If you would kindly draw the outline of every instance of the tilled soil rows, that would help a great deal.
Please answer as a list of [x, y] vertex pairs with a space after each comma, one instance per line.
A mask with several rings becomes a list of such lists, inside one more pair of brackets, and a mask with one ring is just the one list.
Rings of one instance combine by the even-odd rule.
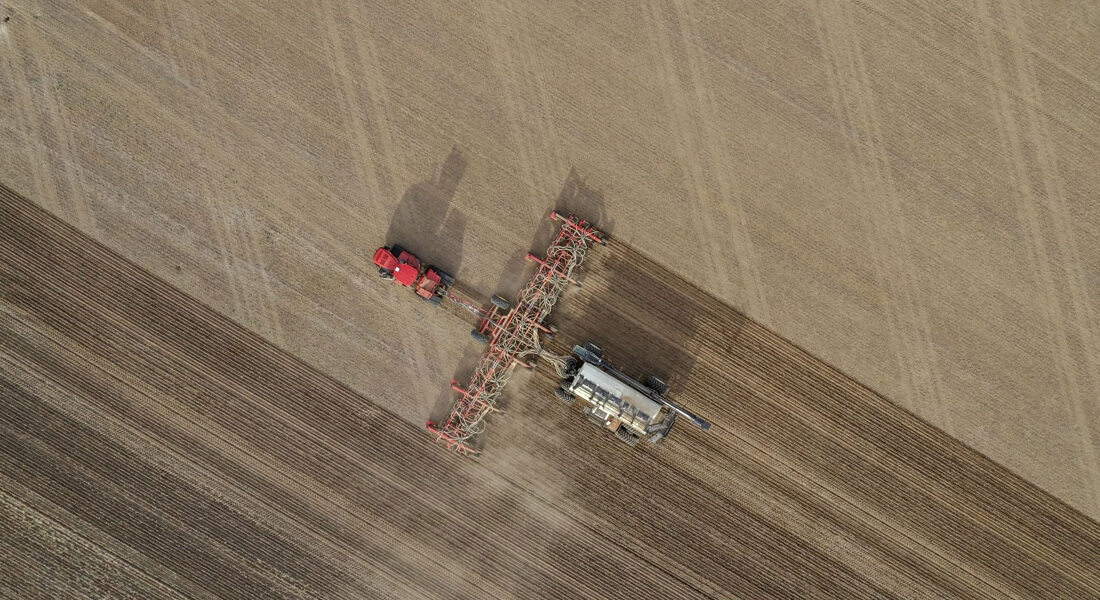
[[567, 293], [554, 317], [561, 330], [552, 350], [590, 338], [626, 369], [668, 376], [675, 397], [716, 424], [708, 434], [680, 425], [664, 446], [628, 449], [553, 399], [550, 369], [515, 374], [502, 415], [492, 417], [483, 456], [473, 461], [448, 454], [425, 433], [126, 261], [6, 189], [0, 195], [0, 593], [13, 598], [364, 598], [594, 597], [865, 598], [1100, 598], [1100, 526], [953, 439], [852, 381], [617, 241], [592, 253], [582, 287]]

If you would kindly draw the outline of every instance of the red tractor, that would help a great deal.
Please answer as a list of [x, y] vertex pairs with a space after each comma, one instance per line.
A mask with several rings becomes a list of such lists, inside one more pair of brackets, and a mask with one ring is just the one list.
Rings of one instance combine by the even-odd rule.
[[400, 246], [395, 244], [391, 247], [382, 247], [377, 249], [373, 258], [374, 264], [379, 267], [379, 275], [384, 278], [393, 279], [402, 286], [412, 287], [418, 296], [437, 306], [447, 294], [447, 290], [454, 282], [454, 278], [436, 267], [429, 265], [422, 265], [417, 257]]

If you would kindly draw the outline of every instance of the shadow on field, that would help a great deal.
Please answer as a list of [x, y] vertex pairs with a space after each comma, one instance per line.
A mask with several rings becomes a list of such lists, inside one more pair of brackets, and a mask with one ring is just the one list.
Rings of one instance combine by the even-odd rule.
[[[608, 217], [604, 195], [601, 191], [588, 186], [584, 179], [575, 168], [572, 167], [555, 201], [552, 209], [564, 215], [571, 214], [580, 219], [587, 221], [609, 237], [613, 234], [614, 220]], [[550, 208], [548, 208], [531, 243], [530, 251], [542, 257], [553, 237], [561, 225], [549, 219]], [[526, 282], [524, 280], [514, 286], [516, 292]]]
[[466, 170], [467, 161], [456, 145], [446, 158], [434, 178], [414, 184], [404, 194], [392, 217], [386, 236], [387, 245], [399, 244], [409, 249], [423, 261], [437, 266], [454, 276], [461, 266], [463, 241], [465, 229], [465, 217], [452, 206], [456, 190]]
[[[535, 270], [535, 264], [524, 260], [527, 250], [542, 258], [561, 224], [551, 221], [548, 207], [527, 249], [518, 248], [505, 265], [494, 289], [490, 290], [479, 290], [479, 294], [486, 294], [485, 298], [470, 298], [476, 302], [488, 303], [488, 295], [499, 294], [514, 303], [520, 291], [531, 278]], [[587, 185], [575, 168], [570, 171], [552, 209], [564, 214], [572, 214], [595, 225], [607, 235], [614, 224], [607, 214], [603, 193]], [[480, 356], [486, 349], [472, 340], [453, 377], [462, 385], [466, 385]], [[431, 415], [437, 423], [444, 420], [459, 395], [448, 388], [437, 400]], [[515, 384], [506, 388], [500, 399], [500, 406], [506, 409], [510, 398], [515, 397]], [[471, 327], [475, 326], [477, 320], [470, 318]], [[551, 316], [547, 322], [553, 322], [555, 317]]]
[[[560, 343], [567, 346], [592, 341], [603, 349], [608, 360], [628, 374], [639, 378], [650, 373], [669, 382], [673, 398], [680, 391], [681, 385], [690, 375], [695, 364], [696, 336], [703, 310], [701, 303], [678, 284], [680, 280], [662, 267], [627, 248], [625, 253], [610, 252], [604, 257], [595, 256], [589, 267], [589, 275], [578, 292], [567, 299], [558, 315]], [[597, 256], [605, 249], [596, 249]]]

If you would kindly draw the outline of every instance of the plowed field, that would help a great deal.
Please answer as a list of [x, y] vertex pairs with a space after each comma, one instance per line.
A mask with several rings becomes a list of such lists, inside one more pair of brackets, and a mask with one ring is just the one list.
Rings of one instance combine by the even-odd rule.
[[0, 501], [0, 591], [10, 598], [594, 597], [863, 598], [1097, 598], [1100, 592], [1100, 525], [781, 339], [623, 244], [614, 242], [593, 252], [583, 287], [572, 291], [559, 306], [560, 337], [598, 339], [621, 364], [670, 375], [676, 397], [716, 423], [708, 434], [681, 427], [663, 447], [629, 450], [553, 399], [547, 369], [516, 375], [504, 414], [493, 418], [483, 458], [471, 460], [449, 455], [416, 428], [123, 259], [24, 199], [4, 191], [0, 198]]
[[977, 0], [965, 3], [900, 0], [684, 0], [523, 2], [514, 0], [324, 0], [306, 3], [235, 0], [7, 0], [0, 9], [0, 182], [198, 300], [415, 425], [445, 400], [440, 384], [471, 364], [464, 325], [422, 312], [393, 289], [374, 285], [371, 251], [382, 243], [400, 243], [452, 272], [480, 298], [517, 290], [524, 252], [555, 199], [751, 318], [1090, 516], [1100, 520], [1100, 168], [1100, 8], [1091, 0]]

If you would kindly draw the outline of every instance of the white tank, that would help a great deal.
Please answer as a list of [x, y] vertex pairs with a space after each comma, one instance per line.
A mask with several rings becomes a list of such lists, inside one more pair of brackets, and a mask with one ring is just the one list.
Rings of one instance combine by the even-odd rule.
[[594, 365], [586, 362], [580, 367], [569, 386], [566, 390], [590, 405], [585, 412], [593, 419], [602, 422], [605, 427], [615, 431], [621, 424], [638, 436], [645, 436], [649, 425], [659, 420], [662, 405], [646, 396], [629, 385]]

